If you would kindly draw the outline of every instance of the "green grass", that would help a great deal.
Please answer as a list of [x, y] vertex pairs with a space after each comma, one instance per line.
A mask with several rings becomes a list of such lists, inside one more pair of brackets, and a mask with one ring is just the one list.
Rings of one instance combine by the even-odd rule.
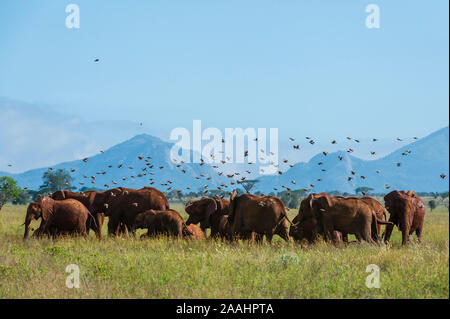
[[[321, 242], [311, 246], [302, 247], [293, 243], [285, 243], [279, 238], [272, 244], [253, 245], [246, 242], [230, 244], [219, 241], [198, 241], [174, 240], [163, 238], [142, 240], [130, 238], [106, 238], [100, 242], [91, 234], [87, 240], [80, 238], [62, 238], [54, 241], [46, 239], [23, 241], [23, 224], [26, 207], [6, 205], [0, 213], [0, 298], [449, 298], [449, 215], [446, 208], [441, 207], [426, 215], [422, 245], [414, 241], [407, 247], [400, 247], [401, 236], [399, 230], [394, 230], [391, 246], [371, 246], [367, 244], [353, 244], [340, 248]], [[77, 264], [81, 270], [81, 289], [66, 289], [66, 267], [70, 264]], [[365, 286], [368, 264], [376, 264], [381, 268], [380, 289], [370, 289]], [[183, 212], [181, 205], [173, 204], [176, 210]], [[291, 218], [297, 213], [292, 209], [289, 213]], [[34, 222], [33, 226], [37, 227], [39, 222]]]

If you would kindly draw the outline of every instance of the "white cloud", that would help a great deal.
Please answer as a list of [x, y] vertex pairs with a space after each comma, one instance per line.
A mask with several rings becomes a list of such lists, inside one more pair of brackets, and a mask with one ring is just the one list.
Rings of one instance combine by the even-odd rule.
[[[14, 173], [21, 172], [29, 169], [54, 165], [61, 162], [78, 159], [98, 153], [100, 149], [104, 149], [112, 146], [139, 133], [134, 122], [90, 122], [81, 118], [61, 113], [52, 108], [5, 99], [0, 99], [0, 170]], [[7, 166], [12, 163], [12, 167]]]

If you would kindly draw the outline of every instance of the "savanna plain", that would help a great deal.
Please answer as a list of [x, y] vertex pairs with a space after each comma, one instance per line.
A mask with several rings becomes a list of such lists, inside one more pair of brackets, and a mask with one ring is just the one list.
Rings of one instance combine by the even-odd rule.
[[[254, 244], [244, 241], [230, 244], [219, 240], [196, 241], [161, 238], [139, 240], [142, 229], [136, 238], [129, 237], [113, 238], [106, 236], [106, 226], [103, 230], [105, 237], [100, 242], [91, 231], [88, 238], [29, 239], [24, 241], [23, 236], [26, 207], [7, 204], [0, 213], [0, 298], [449, 298], [449, 213], [447, 207], [441, 206], [426, 214], [422, 243], [418, 244], [414, 234], [408, 246], [401, 247], [401, 233], [395, 228], [389, 245], [376, 246], [363, 243], [354, 243], [339, 247], [320, 241], [312, 245], [285, 242], [275, 235], [273, 244]], [[80, 270], [80, 288], [66, 288], [66, 267], [70, 264], [77, 264]], [[366, 288], [366, 277], [372, 274], [365, 270], [370, 263], [380, 267], [380, 288]], [[180, 212], [185, 212], [182, 204], [174, 203], [170, 206]], [[291, 209], [288, 215], [292, 219], [298, 212]], [[32, 227], [37, 228], [40, 221], [34, 221]]]

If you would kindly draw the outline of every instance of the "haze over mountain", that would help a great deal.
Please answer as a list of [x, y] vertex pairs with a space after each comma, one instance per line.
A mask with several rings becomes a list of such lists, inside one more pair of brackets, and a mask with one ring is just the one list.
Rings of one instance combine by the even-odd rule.
[[[119, 186], [135, 188], [139, 188], [144, 186], [153, 186], [165, 191], [170, 187], [177, 190], [188, 191], [185, 187], [190, 187], [193, 192], [206, 185], [211, 188], [225, 181], [225, 177], [219, 176], [213, 168], [206, 164], [202, 165], [193, 163], [182, 164], [182, 167], [176, 167], [177, 163], [170, 161], [170, 150], [173, 145], [158, 138], [147, 134], [141, 134], [132, 138], [90, 158], [85, 162], [80, 160], [65, 162], [51, 167], [55, 170], [59, 169], [76, 170], [70, 174], [74, 179], [73, 185], [79, 188], [84, 186], [89, 187], [105, 188], [105, 183], [111, 187]], [[31, 189], [38, 189], [42, 182], [42, 176], [49, 168], [32, 169], [20, 174], [12, 174], [0, 173], [4, 175], [9, 175], [16, 179], [21, 187], [26, 186]], [[95, 184], [91, 183], [91, 176], [95, 176]], [[152, 185], [150, 178], [153, 178], [154, 184]], [[114, 185], [112, 179], [119, 184]], [[169, 185], [163, 187], [161, 183]], [[181, 172], [183, 168], [187, 173]], [[89, 177], [84, 179], [83, 175]], [[148, 167], [153, 164], [153, 168]], [[117, 167], [122, 164], [121, 168]], [[122, 180], [124, 176], [126, 180]]]
[[[310, 188], [312, 183], [316, 192], [337, 190], [345, 192], [353, 193], [355, 188], [364, 186], [373, 188], [377, 192], [387, 192], [394, 189], [412, 189], [416, 191], [445, 191], [449, 190], [448, 178], [442, 179], [439, 174], [449, 175], [449, 127], [445, 127], [417, 141], [405, 146], [386, 156], [372, 161], [362, 160], [351, 155], [347, 152], [341, 151], [325, 155], [319, 154], [306, 163], [298, 163], [281, 175], [260, 177], [260, 182], [255, 185], [255, 189], [265, 192], [272, 192], [274, 187], [286, 186], [293, 189], [300, 188]], [[342, 155], [342, 161], [337, 157]], [[387, 190], [385, 185], [391, 186]], [[356, 175], [351, 175], [352, 170]], [[353, 177], [349, 182], [348, 177]], [[323, 165], [317, 165], [320, 161]], [[292, 184], [293, 179], [296, 184]]]
[[[441, 179], [440, 174], [449, 175], [449, 128], [445, 127], [384, 157], [370, 161], [357, 158], [344, 151], [316, 155], [307, 162], [301, 162], [296, 164], [281, 175], [260, 176], [253, 192], [258, 190], [266, 193], [274, 191], [274, 187], [281, 191], [283, 185], [292, 189], [311, 188], [310, 184], [314, 184], [314, 192], [340, 190], [338, 191], [353, 193], [356, 187], [368, 186], [379, 192], [387, 192], [393, 189], [413, 189], [417, 191], [445, 191], [449, 190], [448, 177]], [[224, 190], [231, 190], [238, 185], [230, 185], [231, 179], [223, 175], [219, 176], [216, 170], [209, 164], [187, 163], [179, 165], [170, 160], [170, 150], [173, 144], [147, 134], [141, 134], [90, 158], [85, 162], [79, 160], [63, 163], [53, 166], [55, 170], [60, 168], [68, 170], [75, 169], [71, 174], [74, 179], [74, 186], [79, 187], [85, 186], [103, 188], [106, 183], [111, 187], [120, 186], [138, 188], [149, 185], [153, 177], [154, 186], [166, 192], [168, 188], [185, 191], [196, 191], [208, 184], [208, 189], [214, 189], [222, 183], [229, 186]], [[0, 173], [0, 175], [8, 175], [16, 179], [21, 187], [25, 186], [31, 189], [38, 189], [42, 182], [42, 176], [48, 167], [26, 171], [20, 174]], [[95, 184], [91, 183], [91, 176], [95, 176]], [[240, 171], [241, 175], [234, 178], [248, 175]], [[112, 184], [113, 179], [118, 185]], [[342, 161], [337, 157], [342, 155]], [[122, 168], [117, 167], [122, 163]], [[257, 169], [253, 164], [252, 169]], [[349, 182], [348, 177], [353, 177]], [[389, 189], [384, 188], [389, 185]]]

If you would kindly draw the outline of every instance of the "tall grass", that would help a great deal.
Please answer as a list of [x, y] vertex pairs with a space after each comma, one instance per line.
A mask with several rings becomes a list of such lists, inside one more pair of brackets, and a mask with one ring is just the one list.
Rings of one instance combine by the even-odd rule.
[[[322, 242], [309, 246], [286, 243], [279, 238], [271, 245], [266, 244], [256, 245], [245, 242], [230, 244], [219, 241], [193, 241], [162, 238], [141, 240], [132, 238], [108, 238], [98, 241], [92, 233], [88, 239], [76, 238], [61, 238], [56, 240], [40, 239], [23, 240], [23, 224], [26, 207], [7, 205], [0, 213], [0, 298], [449, 298], [449, 215], [446, 208], [441, 207], [426, 215], [422, 244], [416, 243], [414, 235], [410, 246], [401, 247], [401, 236], [399, 230], [394, 230], [391, 246], [373, 246], [363, 243], [338, 248]], [[81, 287], [72, 289], [66, 288], [66, 267], [70, 264], [77, 264], [81, 271]], [[370, 263], [380, 266], [380, 288], [367, 289], [365, 282], [368, 275], [366, 268]], [[182, 206], [172, 205], [177, 210], [182, 212]], [[291, 219], [296, 211], [290, 211]]]

